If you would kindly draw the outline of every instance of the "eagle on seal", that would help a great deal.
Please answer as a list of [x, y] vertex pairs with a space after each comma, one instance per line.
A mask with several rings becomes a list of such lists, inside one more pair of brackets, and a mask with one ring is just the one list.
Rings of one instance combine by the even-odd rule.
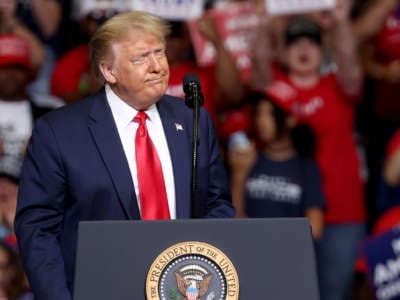
[[205, 275], [201, 281], [198, 281], [194, 279], [190, 279], [186, 280], [185, 279], [180, 273], [181, 272], [175, 272], [175, 275], [179, 292], [184, 296], [184, 300], [197, 300], [201, 299], [201, 297], [205, 295], [207, 291], [212, 278], [212, 274], [209, 274]]

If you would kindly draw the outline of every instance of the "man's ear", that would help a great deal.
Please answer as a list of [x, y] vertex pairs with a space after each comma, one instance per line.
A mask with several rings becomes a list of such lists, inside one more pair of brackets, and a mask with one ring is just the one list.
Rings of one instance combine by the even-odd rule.
[[117, 81], [116, 76], [115, 78], [113, 67], [111, 63], [109, 62], [101, 62], [99, 65], [99, 69], [107, 83], [113, 84], [114, 83]]

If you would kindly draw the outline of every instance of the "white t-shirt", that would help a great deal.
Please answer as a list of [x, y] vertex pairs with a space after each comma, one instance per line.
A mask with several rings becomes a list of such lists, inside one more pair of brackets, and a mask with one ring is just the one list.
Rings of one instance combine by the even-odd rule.
[[19, 177], [22, 163], [26, 148], [27, 143], [31, 135], [33, 124], [33, 119], [30, 104], [28, 100], [20, 101], [6, 101], [0, 100], [0, 138], [3, 150], [3, 155], [0, 156], [0, 173], [5, 173], [15, 177]]

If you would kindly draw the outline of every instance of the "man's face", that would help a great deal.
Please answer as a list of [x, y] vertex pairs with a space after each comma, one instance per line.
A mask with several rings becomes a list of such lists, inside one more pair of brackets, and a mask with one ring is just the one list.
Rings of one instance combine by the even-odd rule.
[[29, 81], [29, 76], [27, 71], [23, 67], [17, 66], [4, 66], [0, 68], [0, 98], [3, 100], [12, 100], [19, 99], [20, 97], [25, 95], [25, 88]]
[[103, 74], [107, 80], [114, 92], [122, 99], [137, 110], [145, 109], [157, 102], [162, 95], [164, 95], [168, 86], [169, 74], [169, 68], [165, 52], [165, 45], [158, 39], [154, 36], [146, 33], [136, 32], [132, 32], [122, 41], [117, 42], [112, 45], [110, 62], [105, 63], [105, 67], [101, 67]]
[[311, 39], [304, 37], [300, 37], [290, 44], [286, 49], [286, 61], [291, 72], [295, 72], [301, 74], [308, 74], [311, 72], [319, 72], [320, 67], [322, 60], [322, 53], [321, 46]]

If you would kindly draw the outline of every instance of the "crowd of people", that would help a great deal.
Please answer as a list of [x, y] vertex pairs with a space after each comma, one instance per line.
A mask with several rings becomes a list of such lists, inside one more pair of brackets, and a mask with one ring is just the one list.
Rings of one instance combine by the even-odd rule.
[[[169, 68], [169, 78], [165, 90], [168, 95], [183, 98], [182, 79], [190, 71], [199, 75], [204, 98], [204, 107], [210, 115], [230, 184], [233, 204], [237, 218], [266, 217], [307, 217], [310, 221], [315, 245], [319, 286], [322, 300], [362, 299], [373, 292], [371, 285], [357, 284], [357, 273], [366, 271], [357, 267], [356, 261], [360, 256], [360, 245], [383, 217], [400, 206], [400, 106], [397, 98], [400, 90], [400, 0], [337, 0], [333, 9], [290, 15], [273, 15], [267, 11], [264, 0], [250, 0], [259, 21], [250, 46], [252, 65], [249, 80], [244, 80], [209, 11], [227, 1], [206, 2], [206, 10], [198, 22], [200, 32], [216, 48], [215, 65], [204, 67], [197, 63], [189, 28], [185, 21], [167, 20], [169, 33], [164, 39], [153, 33], [165, 48], [165, 63], [162, 50], [155, 50], [154, 72], [162, 73], [164, 68]], [[29, 284], [22, 274], [14, 230], [14, 221], [22, 166], [36, 119], [51, 111], [78, 103], [83, 99], [102, 90], [104, 84], [107, 97], [129, 98], [129, 79], [125, 78], [121, 70], [127, 71], [122, 64], [117, 69], [106, 64], [106, 46], [99, 44], [98, 28], [111, 18], [125, 11], [124, 1], [100, 1], [98, 6], [86, 6], [85, 1], [49, 0], [5, 0], [0, 2], [0, 230], [1, 248], [8, 259], [7, 268], [15, 268], [7, 273], [0, 263], [0, 270], [8, 279], [1, 278], [0, 299], [29, 299]], [[36, 170], [33, 155], [42, 148], [50, 153], [55, 146], [44, 146], [37, 142], [31, 150], [30, 170]], [[138, 65], [152, 58], [139, 56]], [[141, 104], [125, 101], [139, 111]], [[124, 141], [124, 129], [119, 124], [118, 132]], [[144, 45], [158, 44], [143, 37]], [[184, 130], [181, 124], [175, 123], [176, 130]], [[132, 154], [125, 143], [122, 150]], [[42, 133], [51, 134], [42, 124]], [[113, 104], [111, 110], [124, 109]], [[168, 149], [167, 138], [161, 148]], [[400, 222], [400, 217], [392, 222], [392, 226]], [[61, 166], [55, 176], [60, 176]], [[176, 207], [170, 203], [170, 211]], [[214, 144], [211, 134], [209, 143]], [[74, 147], [68, 146], [73, 154]]]

